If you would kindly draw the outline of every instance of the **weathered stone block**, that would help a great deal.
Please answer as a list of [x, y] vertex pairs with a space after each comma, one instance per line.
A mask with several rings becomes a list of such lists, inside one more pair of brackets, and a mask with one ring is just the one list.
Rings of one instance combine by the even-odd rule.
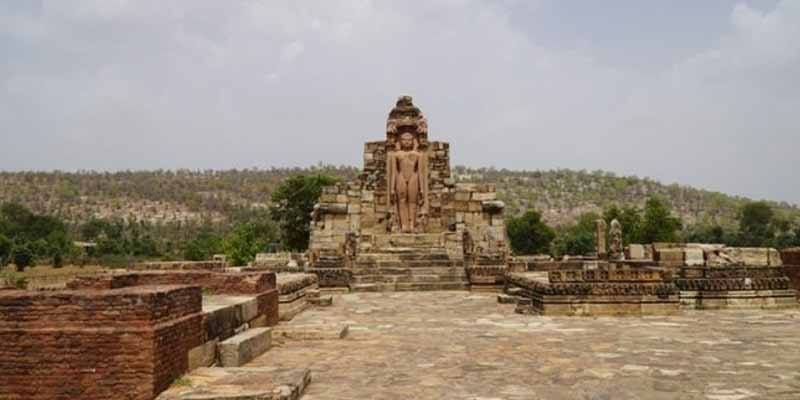
[[645, 250], [643, 245], [641, 244], [630, 244], [629, 247], [629, 251], [628, 258], [632, 260], [638, 260], [645, 259]]
[[687, 248], [684, 253], [685, 255], [685, 265], [690, 266], [704, 266], [705, 264], [704, 251], [699, 248]]
[[188, 370], [191, 371], [203, 367], [210, 367], [215, 363], [218, 340], [214, 339], [192, 349], [188, 353]]
[[674, 266], [683, 265], [685, 258], [684, 249], [680, 248], [655, 248], [655, 256], [656, 260], [661, 264], [666, 265], [672, 265]]
[[241, 333], [226, 340], [219, 344], [220, 365], [224, 367], [239, 367], [243, 365], [267, 351], [271, 345], [271, 328], [254, 328]]
[[494, 200], [498, 197], [497, 196], [496, 192], [483, 192], [485, 193], [475, 192], [477, 193], [472, 193], [471, 199], [475, 201], [489, 201]]

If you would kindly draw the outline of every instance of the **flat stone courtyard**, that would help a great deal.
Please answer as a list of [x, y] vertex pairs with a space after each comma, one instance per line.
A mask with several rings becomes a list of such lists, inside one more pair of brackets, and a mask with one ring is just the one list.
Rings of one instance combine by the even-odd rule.
[[288, 324], [349, 324], [350, 330], [346, 339], [280, 343], [246, 366], [311, 368], [312, 380], [305, 393], [304, 400], [347, 399], [696, 399], [727, 400], [750, 399], [800, 399], [800, 311], [696, 311], [672, 317], [545, 317], [514, 314], [514, 305], [497, 304], [496, 295], [455, 291], [441, 292], [361, 293], [334, 296], [334, 306], [307, 310]]

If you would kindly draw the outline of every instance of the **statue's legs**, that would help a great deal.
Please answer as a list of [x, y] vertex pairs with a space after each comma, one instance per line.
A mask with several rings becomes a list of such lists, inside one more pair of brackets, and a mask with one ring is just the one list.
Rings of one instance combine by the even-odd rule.
[[409, 180], [408, 185], [408, 222], [409, 232], [416, 232], [416, 227], [418, 206], [420, 194], [420, 190], [418, 177], [414, 176]]
[[406, 233], [409, 229], [409, 202], [408, 183], [400, 179], [396, 188], [395, 189], [397, 196], [397, 206], [399, 215], [400, 225], [400, 231]]

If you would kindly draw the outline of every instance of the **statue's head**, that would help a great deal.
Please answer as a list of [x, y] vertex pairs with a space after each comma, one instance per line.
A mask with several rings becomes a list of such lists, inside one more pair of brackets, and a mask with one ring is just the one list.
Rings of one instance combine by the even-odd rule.
[[405, 150], [412, 150], [416, 148], [416, 139], [414, 135], [410, 132], [405, 132], [400, 135], [399, 140], [399, 145], [400, 149]]

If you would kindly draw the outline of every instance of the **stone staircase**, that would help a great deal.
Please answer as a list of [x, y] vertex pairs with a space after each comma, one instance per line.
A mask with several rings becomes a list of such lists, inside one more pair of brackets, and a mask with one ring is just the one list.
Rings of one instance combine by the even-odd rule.
[[358, 255], [352, 264], [352, 280], [349, 288], [354, 292], [377, 291], [414, 291], [437, 290], [469, 290], [469, 282], [462, 260], [454, 260], [449, 256], [438, 235], [424, 234], [408, 235], [388, 235], [375, 239], [376, 246]]

